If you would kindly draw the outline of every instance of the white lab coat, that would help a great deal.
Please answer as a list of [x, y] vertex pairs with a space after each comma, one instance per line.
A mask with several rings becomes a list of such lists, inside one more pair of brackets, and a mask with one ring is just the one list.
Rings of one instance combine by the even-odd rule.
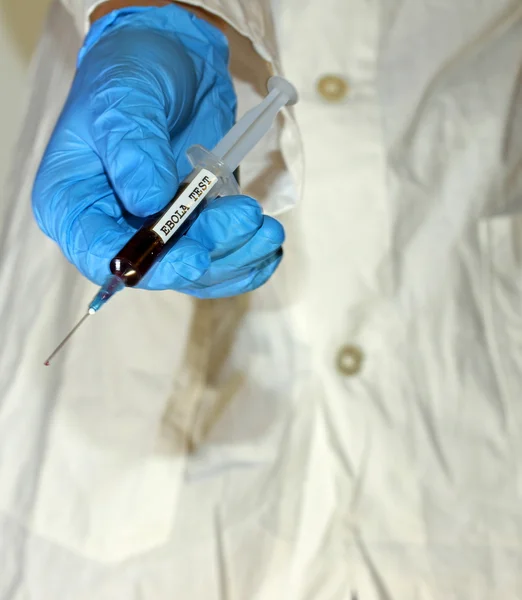
[[[95, 288], [75, 271], [33, 223], [29, 199], [34, 173], [67, 91], [92, 0], [65, 0], [54, 5], [35, 63], [33, 96], [15, 158], [8, 202], [1, 208], [0, 327], [0, 600], [522, 600], [522, 6], [519, 0], [256, 0], [203, 0], [194, 2], [222, 16], [240, 33], [232, 41], [240, 113], [257, 101], [270, 72], [283, 72], [297, 85], [302, 99], [243, 166], [243, 188], [260, 199], [269, 213], [279, 215], [287, 230], [286, 260], [272, 281], [256, 293], [235, 299], [201, 302], [173, 293], [125, 291], [87, 324], [50, 370], [41, 361], [81, 314]], [[316, 86], [326, 73], [342, 78], [350, 87], [341, 100], [329, 103]]]

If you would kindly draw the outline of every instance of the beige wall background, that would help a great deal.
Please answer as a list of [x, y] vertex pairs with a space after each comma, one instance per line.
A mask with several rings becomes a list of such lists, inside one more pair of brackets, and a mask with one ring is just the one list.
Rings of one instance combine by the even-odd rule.
[[39, 37], [45, 16], [51, 0], [0, 0], [0, 190], [3, 187], [10, 163], [11, 150], [20, 127], [26, 102], [29, 84], [28, 79], [30, 61]]

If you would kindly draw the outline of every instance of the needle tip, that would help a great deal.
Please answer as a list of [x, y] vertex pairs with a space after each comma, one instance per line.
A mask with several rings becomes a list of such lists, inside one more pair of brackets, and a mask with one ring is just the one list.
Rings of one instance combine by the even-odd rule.
[[50, 366], [51, 361], [58, 353], [64, 346], [67, 342], [78, 329], [91, 313], [89, 312], [84, 315], [84, 316], [72, 330], [55, 350], [44, 363], [45, 366]]

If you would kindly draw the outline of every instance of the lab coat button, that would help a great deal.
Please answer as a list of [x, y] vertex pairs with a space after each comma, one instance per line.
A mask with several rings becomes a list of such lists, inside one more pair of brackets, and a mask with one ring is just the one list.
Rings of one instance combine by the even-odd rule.
[[346, 345], [341, 347], [337, 355], [337, 370], [344, 376], [355, 376], [361, 369], [364, 357], [362, 350], [359, 347], [351, 345]]
[[330, 102], [337, 102], [345, 98], [349, 91], [348, 83], [342, 77], [334, 75], [325, 75], [318, 80], [317, 85], [317, 89], [320, 95], [326, 100]]

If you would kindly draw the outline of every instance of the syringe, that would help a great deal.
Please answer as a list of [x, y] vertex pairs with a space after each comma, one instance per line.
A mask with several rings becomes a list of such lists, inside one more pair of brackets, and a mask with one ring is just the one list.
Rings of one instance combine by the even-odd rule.
[[298, 97], [297, 92], [292, 84], [281, 76], [270, 77], [267, 86], [269, 92], [260, 104], [249, 111], [237, 122], [211, 152], [198, 145], [188, 148], [187, 155], [194, 169], [182, 183], [175, 197], [160, 214], [148, 219], [111, 261], [110, 268], [112, 273], [91, 302], [87, 312], [46, 361], [47, 366], [86, 319], [90, 315], [95, 314], [115, 294], [126, 287], [135, 287], [163, 254], [185, 234], [194, 220], [208, 202], [216, 197], [239, 194], [240, 190], [233, 173], [243, 159], [270, 129], [279, 111], [286, 105], [296, 104]]

